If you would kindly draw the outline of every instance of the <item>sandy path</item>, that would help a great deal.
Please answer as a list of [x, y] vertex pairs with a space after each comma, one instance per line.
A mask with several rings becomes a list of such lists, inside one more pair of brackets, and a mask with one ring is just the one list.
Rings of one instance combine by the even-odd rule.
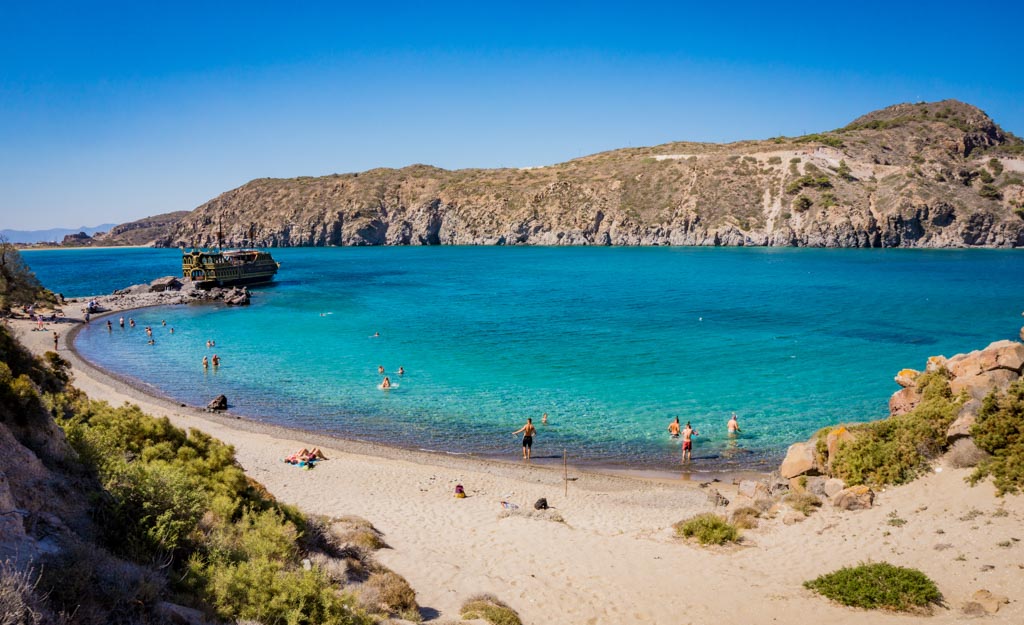
[[[959, 606], [980, 587], [1009, 596], [1012, 601], [986, 622], [1024, 623], [1024, 542], [1024, 501], [1022, 497], [996, 499], [989, 484], [970, 489], [963, 485], [964, 471], [945, 470], [906, 486], [880, 493], [874, 510], [844, 514], [827, 507], [800, 524], [785, 526], [778, 517], [745, 534], [744, 547], [706, 550], [672, 537], [671, 523], [708, 508], [706, 493], [691, 482], [606, 476], [573, 471], [567, 498], [559, 471], [462, 457], [448, 457], [328, 439], [211, 415], [151, 398], [83, 363], [61, 341], [61, 354], [72, 362], [76, 385], [94, 398], [117, 404], [131, 400], [152, 414], [168, 416], [178, 426], [198, 428], [235, 446], [239, 463], [278, 498], [311, 513], [364, 516], [382, 530], [390, 547], [378, 553], [379, 560], [409, 579], [427, 613], [455, 619], [459, 605], [471, 594], [490, 591], [511, 604], [529, 624], [708, 623], [907, 623], [921, 618], [855, 610], [836, 606], [802, 588], [803, 581], [843, 566], [871, 559], [920, 568], [936, 581], [947, 602], [928, 623], [960, 622]], [[499, 501], [505, 497], [527, 509], [538, 497], [546, 497], [564, 518], [566, 523], [520, 516], [502, 517]], [[312, 443], [323, 445], [331, 459], [311, 471], [301, 471], [278, 460], [289, 452]], [[26, 322], [14, 322], [15, 333], [36, 352], [52, 349], [52, 332], [30, 332]], [[464, 484], [470, 497], [457, 501], [452, 495], [456, 483]], [[907, 523], [898, 527], [888, 523], [892, 512]], [[50, 325], [64, 334], [72, 323]], [[976, 509], [981, 513], [971, 519], [964, 512]]]

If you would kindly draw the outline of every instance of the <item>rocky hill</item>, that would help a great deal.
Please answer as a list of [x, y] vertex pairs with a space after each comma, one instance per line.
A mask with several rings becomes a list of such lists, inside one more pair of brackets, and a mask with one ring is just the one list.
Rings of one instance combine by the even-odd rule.
[[171, 233], [156, 242], [164, 246], [214, 244], [221, 228], [225, 244], [276, 246], [488, 244], [503, 245], [753, 245], [844, 247], [897, 247], [1024, 246], [1024, 142], [999, 128], [981, 109], [949, 99], [943, 102], [895, 105], [858, 118], [844, 128], [801, 137], [719, 144], [681, 142], [601, 153], [550, 166], [518, 169], [470, 169], [450, 171], [424, 165], [311, 178], [257, 179], [213, 199], [181, 219]]
[[169, 234], [177, 226], [178, 222], [190, 214], [188, 211], [178, 211], [149, 217], [131, 222], [115, 226], [105, 233], [100, 233], [93, 236], [91, 245], [127, 246], [150, 245], [159, 240], [166, 240]]

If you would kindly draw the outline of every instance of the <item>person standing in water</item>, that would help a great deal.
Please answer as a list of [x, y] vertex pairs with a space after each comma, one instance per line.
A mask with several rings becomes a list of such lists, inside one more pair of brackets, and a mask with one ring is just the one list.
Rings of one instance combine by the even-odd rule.
[[548, 423], [548, 413], [544, 412], [542, 416], [542, 425], [547, 425]]
[[382, 390], [383, 389], [387, 389], [391, 388], [391, 383], [389, 377], [385, 376], [381, 385]]
[[690, 422], [687, 422], [681, 433], [683, 438], [682, 445], [682, 461], [685, 462], [692, 459], [692, 437], [700, 435], [691, 425]]
[[532, 422], [532, 418], [528, 418], [526, 424], [521, 428], [513, 433], [513, 436], [523, 432], [523, 438], [522, 442], [524, 459], [531, 459], [532, 453], [532, 449], [533, 437], [536, 433], [536, 429]]
[[740, 431], [736, 414], [737, 413], [733, 412], [729, 421], [727, 425], [728, 435], [737, 435]]
[[207, 356], [204, 356], [202, 360], [202, 365], [204, 369], [208, 369], [209, 367], [209, 360]]
[[670, 423], [668, 427], [668, 431], [672, 439], [679, 438], [680, 434], [680, 425], [679, 418], [675, 417], [674, 421]]

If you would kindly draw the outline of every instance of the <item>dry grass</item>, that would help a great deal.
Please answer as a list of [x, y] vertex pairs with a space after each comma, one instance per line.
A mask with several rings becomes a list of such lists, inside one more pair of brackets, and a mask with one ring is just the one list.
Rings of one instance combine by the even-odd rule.
[[390, 570], [381, 569], [372, 573], [359, 589], [359, 601], [368, 611], [389, 614], [395, 614], [406, 620], [418, 622], [422, 619], [416, 599], [415, 592], [404, 578]]
[[794, 493], [785, 497], [784, 501], [794, 509], [808, 516], [821, 506], [822, 502], [820, 498], [813, 494], [808, 492], [802, 493]]
[[6, 559], [0, 567], [0, 624], [7, 625], [36, 625], [44, 622], [44, 616], [41, 610], [42, 601], [36, 591], [38, 578], [32, 569], [19, 569], [10, 561]]
[[523, 625], [519, 615], [507, 604], [490, 594], [482, 594], [471, 597], [464, 603], [460, 612], [462, 618], [471, 620], [476, 619], [482, 619], [493, 625]]
[[738, 529], [753, 529], [758, 527], [761, 510], [755, 507], [749, 506], [736, 509], [731, 515], [731, 521]]

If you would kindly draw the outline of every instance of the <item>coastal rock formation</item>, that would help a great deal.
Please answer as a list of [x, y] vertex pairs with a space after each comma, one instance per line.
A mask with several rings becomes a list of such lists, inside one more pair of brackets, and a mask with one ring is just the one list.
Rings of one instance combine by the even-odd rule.
[[847, 247], [1024, 247], [1024, 142], [999, 128], [981, 109], [949, 99], [943, 102], [897, 105], [865, 115], [841, 129], [798, 137], [720, 144], [681, 142], [601, 153], [550, 166], [524, 168], [445, 170], [425, 165], [326, 176], [255, 180], [214, 198], [175, 222], [171, 230], [157, 239], [157, 246], [212, 245], [221, 237], [225, 245], [300, 246], [421, 245], [661, 245]]
[[780, 473], [783, 477], [788, 479], [807, 474], [815, 474], [817, 471], [817, 465], [814, 445], [809, 442], [807, 443], [794, 443], [788, 448], [786, 457], [779, 469]]
[[[237, 287], [226, 288], [216, 287], [208, 289], [199, 288], [194, 282], [171, 276], [156, 279], [149, 283], [135, 285], [116, 290], [109, 296], [86, 298], [97, 303], [101, 310], [111, 310], [144, 307], [145, 306], [182, 304], [201, 302], [222, 302], [230, 306], [242, 306], [250, 304], [251, 294], [246, 287]], [[66, 300], [70, 302], [85, 302], [84, 298]]]

